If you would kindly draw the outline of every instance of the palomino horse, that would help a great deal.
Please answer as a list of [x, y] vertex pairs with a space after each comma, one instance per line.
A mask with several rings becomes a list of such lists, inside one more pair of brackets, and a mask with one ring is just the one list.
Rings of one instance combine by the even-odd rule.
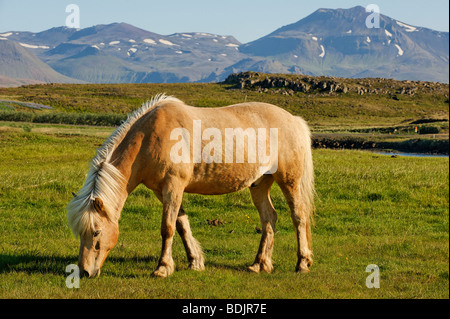
[[[296, 271], [308, 272], [312, 262], [311, 234], [310, 225], [314, 203], [314, 180], [310, 132], [306, 122], [276, 106], [264, 103], [246, 103], [217, 108], [200, 108], [189, 106], [177, 99], [160, 94], [137, 110], [113, 133], [98, 150], [93, 160], [84, 185], [67, 206], [68, 222], [74, 234], [80, 237], [79, 264], [81, 274], [90, 277], [98, 276], [109, 251], [116, 245], [119, 233], [118, 223], [123, 206], [129, 194], [141, 183], [153, 191], [163, 206], [161, 230], [162, 248], [158, 266], [152, 275], [164, 278], [173, 273], [175, 267], [172, 257], [172, 243], [175, 230], [180, 234], [187, 254], [190, 269], [204, 270], [204, 258], [200, 245], [192, 234], [187, 216], [182, 206], [182, 197], [184, 192], [209, 195], [230, 193], [249, 188], [253, 202], [258, 210], [262, 227], [262, 236], [254, 264], [248, 268], [254, 272], [271, 272], [273, 268], [271, 259], [277, 215], [270, 198], [270, 188], [274, 181], [279, 185], [289, 205], [298, 243]], [[226, 143], [222, 149], [222, 140]], [[271, 155], [267, 156], [268, 149]]]

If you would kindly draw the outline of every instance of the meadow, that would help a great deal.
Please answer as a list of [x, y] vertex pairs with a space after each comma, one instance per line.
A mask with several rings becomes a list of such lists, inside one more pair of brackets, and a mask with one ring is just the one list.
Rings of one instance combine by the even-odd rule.
[[[275, 270], [270, 274], [254, 274], [245, 270], [253, 261], [260, 241], [258, 214], [252, 203], [248, 190], [223, 196], [184, 195], [184, 206], [190, 220], [194, 235], [201, 243], [206, 257], [205, 272], [189, 271], [181, 239], [176, 235], [174, 242], [175, 273], [167, 279], [155, 279], [149, 275], [156, 268], [160, 251], [160, 224], [162, 207], [152, 192], [142, 186], [130, 195], [125, 205], [120, 222], [121, 232], [117, 246], [113, 249], [104, 265], [99, 279], [81, 279], [79, 290], [66, 288], [66, 266], [77, 262], [79, 244], [67, 225], [65, 208], [73, 192], [81, 187], [96, 149], [111, 132], [113, 128], [81, 126], [41, 125], [31, 123], [2, 123], [0, 131], [0, 286], [0, 298], [278, 298], [282, 299], [313, 298], [449, 298], [449, 158], [390, 157], [357, 150], [314, 150], [317, 197], [317, 209], [313, 231], [314, 263], [309, 274], [294, 273], [296, 258], [296, 241], [287, 205], [278, 187], [273, 185], [271, 196], [278, 215], [273, 258]], [[366, 266], [374, 263], [380, 268], [380, 289], [366, 288]], [[221, 225], [211, 226], [207, 219], [223, 221]]]
[[[416, 120], [435, 126], [433, 139], [448, 139], [448, 92], [420, 91], [415, 96], [386, 94], [367, 94], [362, 97], [353, 93], [333, 95], [296, 93], [292, 96], [235, 89], [226, 84], [148, 84], [74, 85], [52, 84], [0, 89], [0, 99], [47, 104], [53, 109], [34, 110], [17, 103], [0, 103], [0, 298], [266, 298], [289, 299], [320, 298], [449, 298], [449, 158], [392, 157], [359, 150], [314, 149], [313, 154], [317, 189], [315, 224], [313, 231], [314, 263], [309, 274], [295, 274], [296, 241], [288, 207], [277, 184], [272, 187], [271, 197], [278, 214], [273, 257], [274, 271], [270, 274], [254, 274], [245, 270], [253, 262], [260, 240], [259, 217], [248, 190], [221, 196], [184, 195], [183, 206], [189, 217], [193, 233], [202, 245], [206, 259], [204, 272], [190, 272], [180, 237], [175, 235], [173, 251], [177, 271], [167, 279], [155, 279], [150, 276], [157, 265], [161, 246], [160, 229], [162, 206], [151, 191], [141, 186], [130, 195], [122, 212], [119, 241], [106, 260], [99, 278], [81, 280], [79, 289], [66, 288], [66, 266], [77, 263], [79, 244], [67, 225], [66, 206], [74, 193], [82, 187], [92, 158], [97, 149], [126, 115], [155, 94], [166, 91], [194, 106], [212, 107], [247, 101], [259, 101], [272, 103], [306, 119], [316, 134], [366, 134], [383, 140], [397, 138], [411, 140]], [[376, 264], [380, 270], [380, 288], [366, 288], [366, 266]], [[384, 86], [396, 91], [398, 83], [385, 82]], [[208, 220], [221, 221], [215, 227]]]
[[[69, 121], [86, 121], [91, 114], [103, 115], [103, 120], [110, 121], [111, 125], [117, 125], [117, 116], [122, 114], [122, 120], [129, 113], [138, 108], [146, 101], [156, 94], [164, 92], [169, 95], [173, 95], [188, 104], [200, 107], [216, 107], [249, 101], [255, 101], [271, 103], [283, 108], [295, 115], [300, 115], [316, 130], [325, 130], [362, 129], [397, 126], [401, 125], [403, 130], [411, 121], [422, 119], [440, 119], [447, 122], [446, 131], [448, 132], [449, 107], [448, 96], [448, 85], [438, 89], [428, 88], [421, 88], [419, 92], [412, 96], [397, 93], [412, 84], [390, 80], [383, 80], [380, 85], [390, 89], [386, 94], [366, 94], [362, 96], [353, 92], [331, 95], [320, 91], [309, 94], [299, 92], [292, 95], [283, 95], [274, 91], [263, 93], [249, 89], [239, 90], [230, 84], [202, 83], [144, 84], [93, 84], [75, 85], [67, 84], [33, 85], [11, 88], [0, 88], [0, 119], [9, 121], [12, 115], [9, 108], [14, 107], [14, 111], [21, 114], [12, 120], [18, 121], [22, 115], [25, 122], [30, 120], [24, 113], [32, 113], [38, 117], [48, 116], [45, 121], [49, 121], [50, 115], [45, 113], [53, 114], [55, 123], [64, 123], [64, 116], [68, 118], [69, 124], [80, 124]], [[52, 110], [31, 110], [20, 105], [4, 105], [1, 100], [12, 100], [39, 103], [50, 106]], [[85, 118], [79, 119], [82, 114]]]

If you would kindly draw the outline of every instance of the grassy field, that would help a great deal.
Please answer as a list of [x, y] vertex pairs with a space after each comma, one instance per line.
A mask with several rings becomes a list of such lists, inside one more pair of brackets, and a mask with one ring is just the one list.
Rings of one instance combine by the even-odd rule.
[[[142, 103], [159, 93], [164, 92], [169, 95], [173, 95], [191, 105], [202, 107], [215, 107], [250, 101], [257, 101], [271, 103], [281, 107], [296, 115], [302, 115], [316, 130], [343, 130], [356, 127], [361, 128], [406, 125], [410, 122], [423, 118], [449, 119], [448, 89], [436, 92], [432, 90], [424, 91], [413, 96], [396, 94], [394, 100], [392, 94], [366, 94], [362, 96], [355, 93], [340, 94], [334, 95], [297, 93], [291, 96], [287, 95], [268, 93], [261, 93], [251, 90], [240, 90], [232, 89], [233, 85], [208, 83], [202, 83], [196, 84], [95, 84], [73, 85], [68, 84], [34, 85], [15, 88], [0, 88], [0, 99], [39, 103], [53, 107], [53, 110], [30, 110], [36, 113], [65, 113], [126, 114], [140, 107]], [[402, 82], [386, 80], [384, 85], [394, 87], [391, 91], [396, 92], [395, 86]], [[20, 105], [13, 105], [16, 111], [31, 112], [27, 108]], [[11, 106], [2, 106], [0, 102], [0, 113], [9, 110]]]
[[[314, 150], [317, 196], [316, 224], [313, 229], [314, 263], [308, 275], [294, 273], [296, 258], [296, 243], [287, 205], [277, 185], [272, 187], [272, 198], [279, 217], [277, 225], [273, 258], [275, 267], [272, 274], [252, 274], [245, 269], [253, 262], [261, 236], [255, 229], [259, 224], [258, 214], [251, 201], [248, 190], [224, 196], [184, 195], [184, 207], [189, 216], [194, 235], [201, 243], [205, 252], [206, 269], [203, 273], [186, 270], [188, 265], [181, 240], [177, 234], [174, 243], [174, 255], [177, 271], [167, 279], [150, 278], [150, 274], [156, 268], [160, 251], [160, 237], [161, 205], [149, 190], [140, 186], [128, 199], [122, 213], [119, 242], [106, 261], [99, 279], [81, 279], [80, 289], [69, 289], [65, 286], [66, 266], [77, 262], [79, 242], [72, 235], [67, 225], [65, 208], [72, 195], [83, 185], [90, 159], [112, 129], [99, 127], [30, 124], [24, 123], [0, 123], [0, 298], [449, 298], [449, 158], [390, 157], [361, 151]], [[369, 263], [380, 267], [380, 289], [368, 289], [365, 285]], [[206, 219], [220, 219], [225, 224], [215, 227], [208, 224]], [[363, 119], [382, 118], [381, 114]], [[396, 121], [394, 116], [384, 122]]]

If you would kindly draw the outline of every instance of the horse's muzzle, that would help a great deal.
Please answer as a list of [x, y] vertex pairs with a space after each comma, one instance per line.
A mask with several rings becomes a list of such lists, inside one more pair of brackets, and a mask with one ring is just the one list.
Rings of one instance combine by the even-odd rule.
[[83, 277], [90, 278], [94, 278], [99, 276], [100, 274], [100, 269], [95, 270], [91, 275], [88, 271], [84, 270], [81, 270], [80, 273], [80, 277], [83, 278]]

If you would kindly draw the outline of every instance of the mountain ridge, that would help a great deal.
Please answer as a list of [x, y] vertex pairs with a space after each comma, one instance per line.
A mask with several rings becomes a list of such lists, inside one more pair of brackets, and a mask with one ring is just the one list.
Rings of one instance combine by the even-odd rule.
[[223, 81], [232, 73], [251, 71], [270, 73], [288, 73], [318, 76], [357, 77], [382, 77], [400, 80], [415, 80], [448, 82], [449, 66], [448, 33], [410, 25], [380, 14], [380, 28], [368, 29], [365, 23], [368, 14], [363, 7], [357, 6], [349, 9], [331, 9], [321, 8], [297, 22], [283, 26], [256, 40], [243, 44], [233, 37], [200, 32], [184, 32], [162, 35], [124, 23], [101, 24], [82, 29], [72, 29], [65, 27], [57, 27], [37, 33], [12, 31], [0, 34], [0, 40], [15, 41], [38, 57], [56, 71], [66, 76], [93, 83], [154, 83], [159, 81], [168, 82], [206, 82]]
[[244, 45], [240, 48], [241, 52], [254, 56], [261, 56], [279, 60], [284, 65], [290, 68], [297, 67], [305, 74], [345, 77], [390, 77], [400, 80], [423, 80], [448, 82], [448, 38], [448, 32], [441, 32], [425, 28], [413, 26], [380, 14], [379, 28], [367, 28], [366, 23], [367, 13], [365, 8], [359, 6], [349, 9], [319, 9], [307, 17], [292, 24], [281, 27], [268, 35]]

